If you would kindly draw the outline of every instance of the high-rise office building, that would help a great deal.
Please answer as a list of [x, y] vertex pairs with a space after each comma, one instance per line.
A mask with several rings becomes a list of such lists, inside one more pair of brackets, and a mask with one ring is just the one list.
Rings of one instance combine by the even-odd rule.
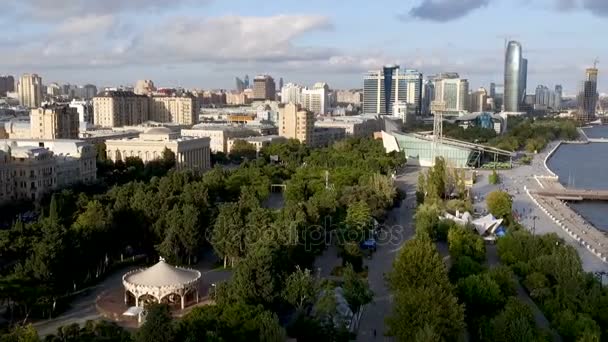
[[488, 94], [485, 88], [483, 87], [472, 93], [470, 97], [469, 106], [468, 110], [471, 112], [482, 112], [487, 110], [488, 108], [487, 102], [488, 98]]
[[275, 100], [276, 95], [275, 84], [274, 80], [271, 76], [267, 75], [259, 75], [254, 78], [253, 85], [253, 90], [254, 100]]
[[250, 83], [249, 76], [247, 75], [245, 75], [244, 79], [244, 83], [245, 89], [250, 89]]
[[282, 76], [279, 80], [279, 83], [278, 88], [281, 89], [283, 88], [284, 84], [284, 82]]
[[556, 102], [556, 107], [555, 109], [559, 110], [561, 109], [563, 94], [563, 89], [562, 85], [557, 85], [555, 86]]
[[495, 98], [496, 96], [496, 85], [493, 81], [492, 83], [490, 83], [489, 95], [487, 95], [491, 98]]
[[594, 67], [586, 69], [586, 75], [585, 79], [582, 83], [581, 89], [577, 98], [578, 102], [578, 109], [577, 120], [581, 122], [587, 122], [595, 120], [595, 112], [598, 99], [597, 87], [598, 69]]
[[461, 79], [457, 73], [442, 73], [433, 78], [434, 92], [433, 100], [431, 103], [431, 113], [442, 112], [455, 112], [466, 111], [468, 106], [467, 106], [469, 94], [469, 84], [467, 79]]
[[522, 63], [520, 79], [520, 88], [519, 86], [520, 95], [519, 100], [520, 98], [520, 104], [524, 102], [525, 97], [527, 93], [527, 79], [528, 61], [526, 58], [522, 58]]
[[246, 89], [244, 81], [242, 80], [238, 77], [235, 78], [236, 91], [240, 93], [241, 92], [242, 92]]
[[82, 91], [82, 95], [81, 97], [87, 100], [91, 99], [95, 96], [97, 95], [97, 88], [95, 85], [89, 84], [87, 84], [83, 86]]
[[393, 65], [387, 65], [381, 70], [368, 72], [364, 77], [363, 111], [366, 113], [388, 115], [392, 115], [394, 104], [397, 102], [404, 102], [414, 107], [417, 115], [421, 113], [422, 99], [422, 74], [415, 70], [409, 70], [401, 71], [399, 66]]
[[325, 114], [329, 106], [329, 86], [325, 83], [319, 82], [314, 85], [312, 89], [303, 89], [301, 95], [301, 99], [302, 107], [316, 114]]
[[6, 76], [0, 76], [0, 96], [6, 96], [7, 92], [14, 92], [15, 88], [14, 85], [15, 81], [13, 76], [8, 75]]
[[524, 62], [522, 55], [522, 47], [520, 43], [515, 41], [510, 41], [507, 46], [505, 57], [504, 82], [504, 89], [503, 104], [505, 112], [519, 112], [522, 101], [523, 88], [526, 82], [523, 81], [524, 74], [527, 74], [527, 70], [524, 72], [524, 63], [526, 70], [527, 68], [527, 62]]
[[149, 111], [149, 120], [160, 122], [170, 122], [182, 125], [193, 125], [198, 123], [198, 116], [200, 108], [198, 98], [189, 93], [184, 93], [180, 95], [168, 96], [153, 96], [150, 98]]
[[281, 88], [281, 102], [285, 104], [289, 103], [302, 104], [302, 95], [303, 87], [299, 85], [292, 83], [288, 83]]
[[42, 102], [42, 79], [36, 74], [25, 74], [21, 76], [18, 85], [18, 92], [19, 100], [22, 106], [32, 108], [36, 108], [40, 106]]
[[297, 139], [302, 143], [312, 145], [313, 143], [314, 117], [313, 113], [307, 110], [303, 109], [300, 105], [291, 103], [279, 106], [279, 135], [289, 139]]

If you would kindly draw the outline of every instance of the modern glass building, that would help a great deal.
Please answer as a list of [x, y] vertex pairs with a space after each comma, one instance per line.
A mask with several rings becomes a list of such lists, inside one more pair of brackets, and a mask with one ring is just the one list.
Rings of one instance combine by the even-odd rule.
[[[523, 95], [525, 95], [525, 90], [523, 88], [526, 82], [521, 79], [527, 75], [527, 60], [525, 63], [522, 54], [522, 47], [520, 43], [515, 41], [510, 41], [507, 46], [505, 58], [504, 83], [504, 95], [503, 100], [504, 110], [507, 112], [519, 112], [519, 106], [523, 101]], [[526, 68], [524, 73], [524, 67]]]
[[400, 67], [395, 65], [387, 65], [380, 70], [368, 72], [364, 77], [363, 112], [370, 114], [392, 115], [394, 103], [404, 102], [409, 105], [414, 106], [416, 114], [420, 116], [422, 100], [422, 74], [415, 70], [409, 70], [401, 71]]
[[597, 68], [588, 68], [586, 71], [586, 77], [582, 84], [581, 90], [578, 96], [578, 112], [577, 119], [582, 122], [587, 122], [595, 120], [595, 115], [598, 98], [597, 88], [598, 70]]

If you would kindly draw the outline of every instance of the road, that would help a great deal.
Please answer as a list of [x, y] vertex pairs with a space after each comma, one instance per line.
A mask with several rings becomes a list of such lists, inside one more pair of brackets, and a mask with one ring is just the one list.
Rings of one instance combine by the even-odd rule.
[[[403, 191], [407, 192], [407, 197], [398, 208], [392, 210], [387, 221], [388, 226], [386, 240], [381, 236], [379, 240], [378, 248], [372, 259], [368, 259], [365, 263], [368, 267], [368, 279], [370, 287], [374, 294], [374, 301], [365, 307], [361, 319], [356, 341], [392, 341], [392, 338], [385, 337], [385, 318], [392, 312], [392, 297], [385, 281], [384, 275], [392, 270], [393, 261], [404, 242], [414, 237], [413, 219], [415, 202], [415, 190], [419, 169], [407, 167], [405, 173], [396, 178], [396, 185]], [[374, 338], [374, 329], [378, 335]]]
[[[57, 317], [49, 320], [40, 321], [33, 324], [38, 333], [42, 337], [55, 333], [59, 327], [76, 323], [83, 324], [88, 320], [102, 319], [96, 309], [95, 303], [97, 297], [105, 291], [118, 287], [122, 287], [122, 276], [127, 272], [136, 267], [129, 267], [118, 270], [111, 274], [98, 284], [92, 287], [87, 291], [73, 300], [69, 309]], [[210, 255], [206, 255], [204, 260], [192, 268], [198, 269], [202, 274], [202, 287], [209, 290], [210, 284], [224, 281], [230, 277], [231, 271], [220, 269], [214, 269], [215, 261]]]

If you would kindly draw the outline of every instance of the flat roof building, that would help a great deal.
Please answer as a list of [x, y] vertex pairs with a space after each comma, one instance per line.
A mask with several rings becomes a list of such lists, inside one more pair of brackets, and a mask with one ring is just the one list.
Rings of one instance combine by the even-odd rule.
[[169, 128], [163, 127], [155, 127], [147, 130], [137, 138], [129, 138], [118, 140], [106, 140], [106, 149], [107, 157], [115, 162], [119, 160], [125, 161], [129, 157], [138, 157], [145, 163], [162, 158], [165, 148], [175, 153], [176, 169], [206, 170], [211, 167], [210, 154], [210, 139], [206, 137], [181, 137], [180, 132], [172, 132]]

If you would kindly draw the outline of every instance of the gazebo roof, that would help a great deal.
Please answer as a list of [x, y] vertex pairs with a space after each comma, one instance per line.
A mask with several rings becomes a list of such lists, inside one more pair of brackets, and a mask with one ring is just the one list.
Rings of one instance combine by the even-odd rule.
[[140, 285], [153, 287], [176, 286], [190, 283], [197, 280], [201, 277], [201, 273], [199, 271], [176, 267], [168, 264], [162, 259], [158, 263], [144, 270], [142, 270], [125, 275], [124, 280], [134, 285]]

